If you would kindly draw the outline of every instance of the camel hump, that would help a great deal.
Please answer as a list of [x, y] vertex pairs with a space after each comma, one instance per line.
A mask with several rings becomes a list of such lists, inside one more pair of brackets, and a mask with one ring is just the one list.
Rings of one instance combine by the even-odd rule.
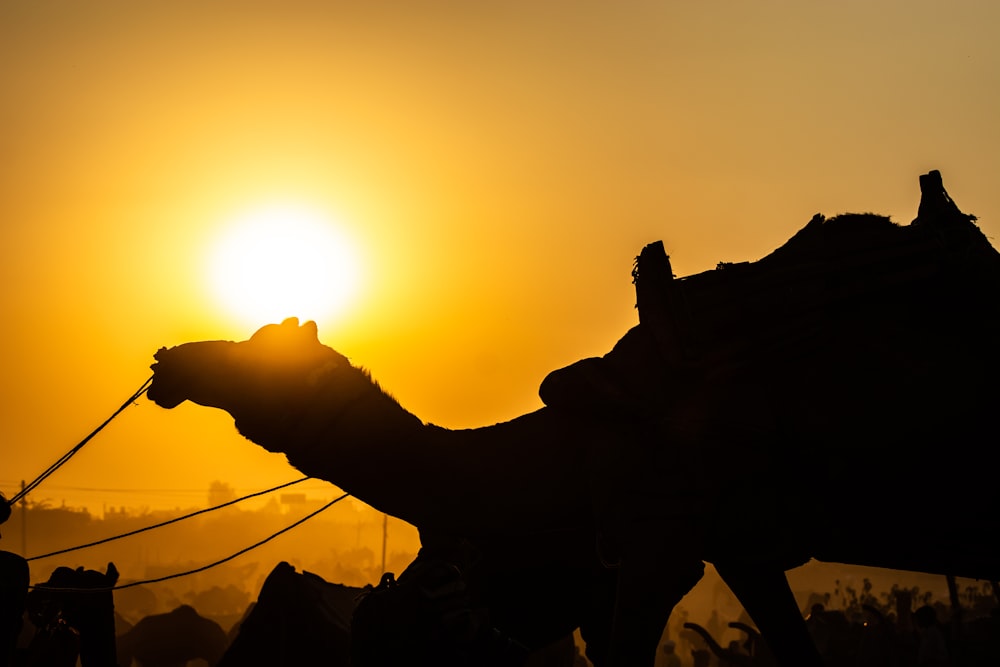
[[945, 190], [940, 172], [934, 170], [920, 177], [921, 199], [917, 218], [909, 225], [899, 225], [887, 217], [869, 213], [847, 213], [828, 218], [818, 214], [781, 246], [757, 261], [720, 262], [715, 269], [680, 278], [673, 277], [661, 242], [645, 246], [633, 272], [640, 326], [650, 328], [660, 358], [673, 365], [700, 368], [710, 371], [755, 364], [762, 359], [781, 355], [792, 346], [808, 355], [831, 342], [827, 332], [844, 323], [874, 316], [867, 325], [873, 336], [889, 335], [875, 327], [875, 321], [891, 324], [886, 309], [908, 317], [921, 328], [920, 315], [935, 316], [929, 305], [941, 305], [940, 317], [954, 315], [945, 304], [951, 301], [968, 305], [960, 315], [969, 321], [994, 320], [996, 296], [1000, 296], [1000, 256], [974, 222], [977, 217], [963, 213]]
[[906, 226], [874, 213], [849, 213], [827, 218], [819, 213], [775, 251], [756, 261], [720, 262], [715, 269], [685, 277], [675, 277], [662, 241], [647, 244], [638, 256], [632, 273], [640, 322], [605, 356], [585, 359], [548, 374], [538, 392], [546, 406], [643, 412], [659, 399], [668, 399], [703, 377], [751, 378], [774, 369], [821, 363], [829, 351], [854, 346], [860, 350], [895, 349], [901, 339], [921, 353], [927, 366], [940, 369], [947, 353], [940, 348], [945, 331], [950, 342], [973, 332], [981, 342], [1000, 332], [1000, 312], [995, 305], [1000, 294], [1000, 255], [974, 223], [975, 217], [962, 212], [945, 191], [940, 173], [935, 170], [920, 177], [922, 195], [917, 220]]

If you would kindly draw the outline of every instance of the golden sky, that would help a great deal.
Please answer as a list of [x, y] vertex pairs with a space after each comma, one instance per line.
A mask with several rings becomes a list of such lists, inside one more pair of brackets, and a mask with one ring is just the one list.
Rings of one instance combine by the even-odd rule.
[[[1000, 6], [987, 0], [798, 2], [546, 1], [218, 1], [8, 0], [0, 4], [0, 274], [2, 397], [0, 404], [1, 490], [11, 496], [99, 424], [147, 378], [155, 350], [196, 339], [246, 339], [256, 327], [231, 315], [208, 286], [208, 248], [237, 214], [280, 200], [319, 209], [353, 246], [361, 271], [356, 300], [334, 317], [319, 320], [321, 340], [370, 369], [379, 382], [422, 419], [454, 428], [494, 423], [538, 407], [537, 387], [547, 372], [586, 356], [604, 354], [637, 319], [629, 271], [643, 245], [662, 239], [678, 276], [713, 268], [719, 261], [758, 260], [802, 227], [814, 213], [878, 212], [906, 224], [916, 215], [919, 174], [938, 168], [952, 197], [992, 239], [1000, 228], [1000, 48], [996, 40]], [[227, 415], [188, 405], [167, 412], [141, 398], [31, 497], [100, 510], [103, 503], [153, 507], [203, 506], [212, 479], [248, 492], [298, 477], [287, 464], [237, 436]]]

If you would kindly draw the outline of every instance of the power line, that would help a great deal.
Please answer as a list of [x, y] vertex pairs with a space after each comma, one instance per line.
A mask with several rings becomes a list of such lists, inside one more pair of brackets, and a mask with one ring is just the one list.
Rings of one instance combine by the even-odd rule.
[[189, 570], [161, 577], [131, 582], [118, 586], [102, 588], [66, 588], [50, 587], [43, 584], [29, 586], [33, 588], [63, 592], [78, 592], [87, 593], [113, 591], [152, 583], [156, 583], [197, 573], [207, 570], [234, 559], [270, 541], [310, 519], [351, 495], [345, 493], [318, 509], [265, 538], [228, 556], [203, 566]]
[[123, 411], [137, 400], [149, 387], [152, 381], [151, 376], [115, 411], [101, 424], [42, 473], [31, 482], [21, 488], [8, 502], [12, 505], [20, 500], [33, 490], [59, 468], [67, 462], [85, 445]]
[[[46, 489], [53, 491], [68, 491], [84, 493], [122, 493], [145, 494], [179, 494], [206, 495], [210, 490], [206, 488], [193, 489], [177, 488], [108, 488], [47, 485]], [[330, 485], [317, 486], [302, 487], [304, 491], [321, 491], [328, 490]], [[10, 482], [2, 481], [0, 485], [7, 486], [17, 486], [21, 482]], [[234, 492], [238, 492], [243, 489], [229, 488]]]
[[153, 525], [131, 531], [115, 536], [37, 556], [25, 559], [29, 561], [38, 560], [106, 543], [145, 532], [162, 527], [229, 506], [250, 498], [262, 495], [306, 481], [311, 477], [304, 477], [297, 480], [285, 483], [272, 488], [250, 494], [212, 507], [206, 508]]

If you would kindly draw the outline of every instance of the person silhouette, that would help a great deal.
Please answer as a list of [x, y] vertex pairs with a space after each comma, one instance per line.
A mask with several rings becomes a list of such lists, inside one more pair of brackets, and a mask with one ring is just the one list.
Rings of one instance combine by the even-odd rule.
[[913, 612], [913, 620], [919, 637], [917, 649], [917, 667], [950, 667], [954, 664], [951, 659], [945, 629], [938, 619], [936, 609], [930, 605], [924, 605]]
[[[21, 632], [26, 601], [30, 580], [28, 563], [23, 556], [0, 549], [0, 667], [6, 667], [13, 664], [18, 638]], [[5, 496], [0, 492], [0, 524], [4, 523], [11, 517], [11, 506]]]

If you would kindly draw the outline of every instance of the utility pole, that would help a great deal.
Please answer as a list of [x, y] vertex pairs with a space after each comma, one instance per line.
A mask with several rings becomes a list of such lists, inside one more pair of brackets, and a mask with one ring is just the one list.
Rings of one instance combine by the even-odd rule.
[[27, 558], [27, 513], [26, 496], [24, 493], [26, 486], [25, 481], [21, 479], [21, 497], [20, 501], [21, 509], [21, 553], [22, 557]]
[[382, 565], [381, 570], [384, 575], [386, 571], [386, 551], [387, 537], [388, 515], [384, 513], [383, 516], [383, 529], [382, 552]]

